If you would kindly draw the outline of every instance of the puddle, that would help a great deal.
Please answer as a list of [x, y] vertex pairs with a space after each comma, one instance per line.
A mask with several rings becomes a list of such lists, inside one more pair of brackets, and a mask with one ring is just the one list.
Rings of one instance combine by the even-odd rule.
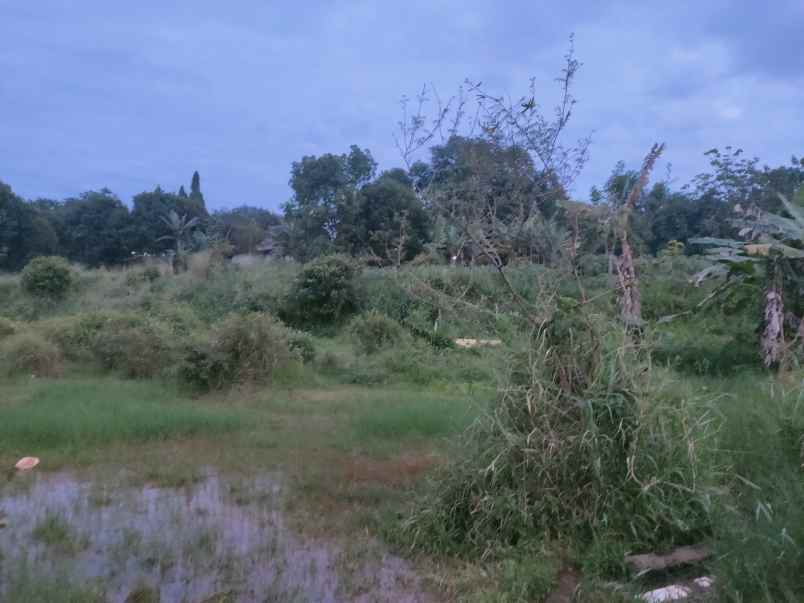
[[202, 481], [186, 488], [128, 487], [80, 480], [69, 474], [31, 474], [15, 480], [0, 491], [0, 514], [7, 526], [0, 530], [0, 600], [21, 566], [29, 568], [38, 577], [68, 576], [72, 584], [98, 583], [103, 587], [108, 601], [122, 603], [133, 590], [145, 586], [159, 591], [161, 602], [200, 602], [217, 594], [229, 593], [231, 601], [314, 601], [318, 602], [361, 601], [415, 602], [429, 600], [418, 591], [419, 582], [405, 561], [383, 553], [380, 547], [363, 539], [351, 546], [303, 538], [288, 528], [279, 507], [283, 489], [277, 476], [267, 475], [248, 481], [226, 479], [210, 471]]

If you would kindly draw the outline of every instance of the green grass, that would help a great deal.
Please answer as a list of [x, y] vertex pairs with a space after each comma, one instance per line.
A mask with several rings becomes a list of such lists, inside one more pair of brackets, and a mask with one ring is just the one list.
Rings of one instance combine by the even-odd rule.
[[352, 419], [353, 428], [358, 439], [370, 439], [375, 438], [398, 439], [414, 437], [433, 438], [450, 435], [463, 430], [477, 415], [476, 403], [464, 398], [444, 398], [421, 392], [397, 392], [395, 396], [380, 398], [367, 402], [356, 409]]
[[773, 379], [747, 376], [703, 386], [721, 397], [717, 405], [722, 417], [719, 454], [730, 464], [733, 477], [724, 484], [729, 490], [714, 514], [714, 534], [718, 554], [715, 569], [721, 578], [721, 593], [725, 601], [799, 602], [804, 596], [804, 392], [800, 374], [790, 381], [796, 385], [785, 387]]
[[64, 553], [73, 554], [85, 549], [89, 543], [87, 539], [75, 533], [71, 526], [60, 515], [51, 512], [44, 516], [35, 526], [32, 532], [32, 539], [46, 545], [57, 549]]
[[16, 401], [0, 405], [0, 453], [36, 454], [55, 449], [79, 449], [117, 442], [141, 442], [199, 435], [213, 435], [235, 430], [243, 421], [243, 411], [236, 412], [226, 409], [208, 407], [177, 396], [174, 389], [158, 382], [128, 381], [110, 378], [98, 379], [81, 378], [65, 380], [39, 380], [28, 383], [19, 383], [3, 389], [4, 398]]

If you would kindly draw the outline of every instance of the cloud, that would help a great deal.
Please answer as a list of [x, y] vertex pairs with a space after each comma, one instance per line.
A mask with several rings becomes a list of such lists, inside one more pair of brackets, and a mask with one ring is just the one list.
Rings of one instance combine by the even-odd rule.
[[619, 158], [636, 167], [654, 139], [668, 141], [666, 158], [682, 181], [705, 167], [704, 150], [731, 143], [774, 164], [798, 152], [804, 130], [804, 68], [796, 34], [804, 29], [804, 15], [799, 2], [781, 1], [772, 10], [755, 3], [713, 2], [509, 2], [503, 6], [471, 0], [416, 0], [403, 4], [357, 1], [197, 3], [159, 3], [154, 0], [125, 4], [87, 0], [79, 4], [52, 0], [26, 4], [0, 0], [0, 27], [4, 42], [0, 55], [3, 145], [0, 149], [0, 177], [26, 197], [75, 195], [87, 189], [108, 186], [124, 199], [158, 184], [171, 190], [186, 184], [195, 168], [201, 172], [206, 197], [214, 208], [247, 203], [277, 208], [289, 196], [288, 179], [291, 162], [307, 154], [345, 151], [351, 143], [370, 148], [385, 169], [400, 162], [391, 137], [399, 115], [398, 98], [432, 82], [447, 96], [467, 77], [484, 81], [495, 93], [520, 95], [534, 76], [548, 108], [555, 99], [554, 83], [569, 33], [575, 31], [577, 54], [584, 63], [577, 82], [578, 104], [570, 135], [580, 137], [594, 131], [592, 158], [574, 191], [581, 198], [592, 184], [601, 183]]

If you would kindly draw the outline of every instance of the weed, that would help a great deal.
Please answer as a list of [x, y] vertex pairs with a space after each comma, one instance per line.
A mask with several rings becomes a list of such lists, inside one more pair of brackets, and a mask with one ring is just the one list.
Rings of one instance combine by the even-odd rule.
[[38, 377], [56, 377], [61, 375], [63, 370], [63, 361], [61, 351], [57, 345], [46, 340], [37, 334], [29, 332], [24, 332], [0, 340], [0, 372], [9, 375], [32, 375]]
[[66, 554], [73, 554], [85, 549], [89, 544], [87, 539], [75, 534], [71, 527], [60, 515], [50, 512], [43, 517], [34, 527], [32, 534], [33, 539]]

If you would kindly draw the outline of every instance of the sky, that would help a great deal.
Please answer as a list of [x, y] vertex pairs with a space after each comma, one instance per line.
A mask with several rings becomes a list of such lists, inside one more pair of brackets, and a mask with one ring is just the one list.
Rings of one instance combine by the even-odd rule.
[[590, 159], [571, 192], [575, 198], [586, 199], [591, 185], [603, 183], [619, 159], [636, 168], [654, 140], [668, 143], [660, 171], [680, 185], [707, 168], [705, 150], [731, 145], [774, 166], [804, 152], [804, 0], [696, 0], [620, 2], [413, 0], [407, 2], [220, 0], [111, 2], [96, 0], [0, 0], [0, 178], [23, 197], [61, 199], [107, 186], [125, 201], [143, 190], [188, 188], [193, 170], [199, 170], [208, 207], [217, 209], [247, 204], [277, 209], [292, 195], [288, 183], [291, 163], [306, 155], [346, 152], [353, 143], [370, 150], [383, 170], [402, 164], [393, 140], [403, 95], [413, 96], [427, 82], [448, 98], [466, 78], [483, 82], [490, 93], [520, 97], [533, 77], [537, 85], [537, 102], [549, 112], [557, 99], [555, 83], [570, 34], [574, 34], [576, 55], [583, 64], [574, 89], [578, 102], [568, 136], [592, 136]]

